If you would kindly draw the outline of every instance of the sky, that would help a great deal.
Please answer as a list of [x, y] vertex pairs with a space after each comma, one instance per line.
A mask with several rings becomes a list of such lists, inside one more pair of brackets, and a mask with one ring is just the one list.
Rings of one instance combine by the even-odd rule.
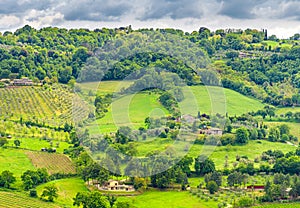
[[37, 28], [52, 26], [68, 28], [86, 28], [91, 29], [107, 27], [111, 28], [132, 25], [133, 29], [144, 28], [175, 28], [190, 32], [197, 30], [201, 27], [207, 27], [212, 30], [229, 28], [244, 29], [250, 28], [261, 29], [268, 29], [269, 34], [274, 34], [281, 38], [287, 38], [296, 33], [300, 33], [300, 0], [0, 0], [0, 31], [13, 31], [27, 24]]

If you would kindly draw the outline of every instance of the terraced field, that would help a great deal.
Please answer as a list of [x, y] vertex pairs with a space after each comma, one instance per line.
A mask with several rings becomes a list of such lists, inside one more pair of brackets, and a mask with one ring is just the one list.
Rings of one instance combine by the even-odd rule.
[[28, 197], [19, 193], [5, 192], [1, 192], [0, 190], [0, 207], [3, 208], [57, 208], [61, 207], [57, 205], [56, 204], [44, 202], [38, 199]]
[[46, 168], [49, 174], [60, 173], [64, 173], [68, 174], [69, 173], [71, 174], [76, 172], [75, 168], [70, 159], [66, 156], [61, 154], [57, 154], [40, 152], [27, 151], [26, 154], [29, 158], [34, 166], [34, 167], [39, 168]]

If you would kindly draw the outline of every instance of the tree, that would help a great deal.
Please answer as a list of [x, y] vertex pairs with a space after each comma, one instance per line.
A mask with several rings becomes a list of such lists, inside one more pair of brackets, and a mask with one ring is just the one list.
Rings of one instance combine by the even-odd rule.
[[7, 139], [5, 138], [0, 138], [0, 147], [2, 147], [8, 143]]
[[249, 138], [249, 134], [248, 130], [244, 127], [241, 127], [237, 129], [236, 132], [236, 143], [240, 144], [244, 144], [248, 143]]
[[74, 201], [73, 205], [76, 206], [82, 206], [85, 208], [109, 208], [111, 207], [107, 197], [103, 196], [100, 192], [96, 191], [94, 191], [90, 193], [82, 192], [77, 193], [75, 199], [74, 197]]
[[195, 170], [197, 175], [204, 175], [215, 171], [215, 166], [214, 162], [210, 159], [206, 157], [200, 156], [197, 158], [195, 158]]
[[206, 186], [207, 189], [209, 190], [210, 194], [213, 194], [218, 191], [219, 188], [216, 182], [214, 181], [209, 181]]
[[14, 145], [17, 147], [19, 147], [21, 143], [20, 140], [14, 140]]
[[41, 197], [42, 198], [47, 198], [48, 201], [53, 202], [55, 198], [59, 197], [58, 196], [57, 192], [58, 192], [57, 186], [56, 188], [54, 185], [48, 185], [50, 186], [46, 186], [43, 191]]
[[16, 180], [16, 178], [14, 177], [12, 172], [8, 171], [3, 171], [0, 176], [0, 187], [10, 188], [10, 185], [13, 184]]
[[251, 207], [253, 204], [253, 200], [251, 198], [247, 197], [243, 197], [239, 199], [238, 203], [238, 207], [244, 208], [247, 207]]
[[268, 140], [272, 142], [275, 142], [279, 140], [280, 138], [280, 130], [276, 127], [272, 127], [269, 132]]

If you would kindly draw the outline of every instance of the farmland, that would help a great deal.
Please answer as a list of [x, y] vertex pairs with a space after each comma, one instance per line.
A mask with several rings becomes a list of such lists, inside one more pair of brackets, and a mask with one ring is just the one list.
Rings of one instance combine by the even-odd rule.
[[38, 199], [31, 198], [20, 193], [10, 192], [6, 192], [0, 191], [0, 204], [1, 208], [57, 208], [61, 207], [55, 204], [44, 202]]
[[25, 121], [33, 119], [35, 121], [42, 123], [48, 124], [52, 126], [60, 126], [67, 122], [72, 122], [74, 117], [79, 120], [87, 117], [88, 111], [85, 104], [77, 97], [70, 93], [67, 89], [60, 85], [57, 85], [47, 89], [40, 87], [26, 87], [8, 88], [0, 89], [0, 114], [3, 119], [20, 120], [21, 117]]
[[31, 161], [35, 168], [46, 168], [49, 173], [49, 174], [60, 173], [70, 174], [75, 173], [75, 168], [72, 163], [70, 159], [67, 156], [60, 154], [46, 153], [40, 152], [26, 151], [26, 154]]

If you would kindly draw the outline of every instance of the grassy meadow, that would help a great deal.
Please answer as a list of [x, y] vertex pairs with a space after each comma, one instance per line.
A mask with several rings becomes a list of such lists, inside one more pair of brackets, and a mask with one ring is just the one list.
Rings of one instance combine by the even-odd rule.
[[55, 185], [58, 189], [58, 198], [54, 201], [58, 204], [64, 205], [62, 206], [64, 207], [73, 207], [73, 199], [76, 195], [79, 192], [83, 192], [88, 191], [88, 190], [83, 180], [79, 178], [67, 178], [69, 179], [64, 179], [52, 181], [45, 184], [43, 184], [37, 187], [38, 196], [40, 196], [45, 186], [51, 185]]

